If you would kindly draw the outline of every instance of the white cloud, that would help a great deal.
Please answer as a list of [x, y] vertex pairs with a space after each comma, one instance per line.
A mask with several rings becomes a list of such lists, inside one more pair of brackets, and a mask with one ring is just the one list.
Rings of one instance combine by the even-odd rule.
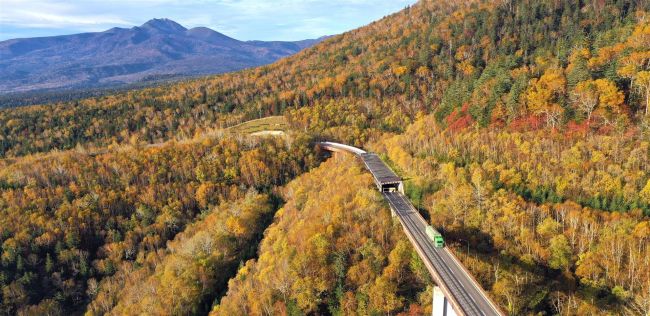
[[83, 29], [89, 27], [103, 25], [130, 25], [133, 23], [113, 14], [105, 14], [89, 12], [83, 12], [79, 7], [68, 2], [52, 1], [26, 0], [0, 0], [0, 24], [8, 25], [25, 28], [54, 28], [77, 27]]
[[52, 29], [51, 35], [59, 34], [55, 31], [59, 28], [77, 32], [102, 30], [117, 26], [131, 26], [141, 24], [152, 18], [170, 18], [188, 27], [206, 26], [240, 39], [285, 40], [292, 40], [338, 33], [363, 25], [415, 2], [415, 0], [115, 0], [111, 1], [89, 0], [0, 0], [0, 33], [0, 37], [6, 39], [7, 34], [23, 33], [28, 37], [31, 29]]

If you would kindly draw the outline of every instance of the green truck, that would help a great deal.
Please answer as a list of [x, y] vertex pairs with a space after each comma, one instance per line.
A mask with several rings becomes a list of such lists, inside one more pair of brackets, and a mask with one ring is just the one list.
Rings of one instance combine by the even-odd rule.
[[431, 240], [436, 248], [442, 248], [446, 245], [445, 244], [444, 240], [441, 234], [435, 229], [431, 226], [427, 226], [426, 229], [426, 233], [427, 235]]

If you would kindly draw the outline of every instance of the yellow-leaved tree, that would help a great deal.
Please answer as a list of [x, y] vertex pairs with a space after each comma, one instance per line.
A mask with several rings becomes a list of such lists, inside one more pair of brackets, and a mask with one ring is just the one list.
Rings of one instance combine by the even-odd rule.
[[612, 119], [623, 113], [623, 105], [625, 97], [623, 93], [619, 91], [615, 83], [607, 79], [599, 79], [595, 80], [587, 80], [577, 84], [572, 94], [573, 103], [579, 111], [583, 113], [587, 118], [588, 125], [590, 124], [593, 113], [598, 113], [607, 119]]
[[526, 98], [528, 110], [534, 114], [539, 115], [544, 115], [549, 126], [556, 127], [559, 122], [560, 117], [563, 111], [560, 101], [561, 96], [566, 92], [566, 80], [562, 68], [550, 68], [538, 79], [532, 79], [526, 94]]

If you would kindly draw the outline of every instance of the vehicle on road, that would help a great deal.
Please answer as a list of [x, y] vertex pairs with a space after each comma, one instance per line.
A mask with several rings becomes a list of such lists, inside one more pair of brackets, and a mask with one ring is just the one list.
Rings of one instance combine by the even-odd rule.
[[426, 229], [426, 233], [429, 238], [433, 241], [435, 247], [438, 248], [443, 248], [445, 245], [444, 239], [440, 233], [431, 226], [427, 226]]

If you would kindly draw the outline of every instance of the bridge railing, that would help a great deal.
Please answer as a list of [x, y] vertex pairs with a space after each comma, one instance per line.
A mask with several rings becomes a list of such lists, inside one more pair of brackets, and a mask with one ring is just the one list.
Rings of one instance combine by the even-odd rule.
[[331, 142], [318, 142], [317, 145], [327, 150], [333, 151], [336, 152], [348, 152], [357, 155], [361, 155], [366, 153], [367, 152], [363, 150], [355, 147], [343, 144]]

